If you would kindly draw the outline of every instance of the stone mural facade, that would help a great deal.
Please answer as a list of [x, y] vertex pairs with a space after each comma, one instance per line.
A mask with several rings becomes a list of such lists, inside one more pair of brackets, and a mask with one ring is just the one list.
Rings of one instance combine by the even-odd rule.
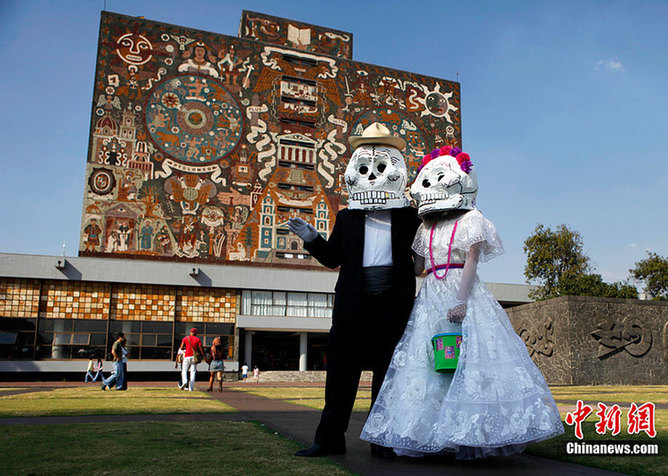
[[377, 120], [408, 141], [404, 154], [413, 178], [421, 157], [438, 145], [461, 145], [460, 90], [455, 82], [352, 61], [352, 34], [265, 15], [244, 11], [238, 38], [104, 12], [101, 21], [79, 251], [81, 256], [104, 256], [319, 267], [285, 225], [289, 217], [302, 216], [327, 238], [337, 212], [347, 204], [343, 174], [351, 152], [347, 139]]
[[522, 337], [532, 358], [551, 384], [581, 385], [636, 384], [666, 384], [668, 380], [668, 303], [664, 302], [567, 296], [506, 309], [516, 332]]

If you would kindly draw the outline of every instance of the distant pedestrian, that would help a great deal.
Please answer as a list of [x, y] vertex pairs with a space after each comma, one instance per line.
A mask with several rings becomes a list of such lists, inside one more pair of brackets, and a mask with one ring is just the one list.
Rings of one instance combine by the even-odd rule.
[[253, 370], [253, 378], [255, 382], [259, 382], [259, 379], [260, 373], [259, 369], [256, 365]]
[[219, 392], [222, 392], [223, 386], [224, 356], [224, 348], [221, 337], [216, 337], [213, 341], [211, 349], [210, 348], [211, 361], [209, 371], [210, 369], [209, 387], [207, 391], [212, 393], [213, 389], [214, 377], [216, 377], [219, 384]]
[[124, 357], [123, 350], [124, 352], [125, 334], [119, 331], [117, 340], [114, 343], [112, 347], [112, 353], [114, 364], [114, 372], [106, 379], [102, 380], [101, 387], [103, 391], [113, 386], [116, 386], [116, 390], [124, 390], [125, 381], [124, 372], [124, 368], [125, 368], [123, 360]]
[[182, 380], [185, 384], [186, 380], [188, 383], [188, 391], [194, 391], [197, 365], [204, 357], [205, 353], [201, 341], [197, 336], [198, 331], [196, 327], [190, 330], [190, 335], [183, 338], [180, 348], [185, 350], [182, 369]]
[[244, 363], [241, 369], [242, 375], [242, 381], [245, 382], [247, 381], [248, 373], [249, 368], [246, 363]]
[[[92, 382], [96, 382], [99, 377], [103, 378], [101, 375], [102, 367], [102, 363], [100, 359], [97, 359], [97, 363], [91, 356], [88, 363], [87, 371], [84, 382], [87, 383], [90, 377]], [[95, 375], [92, 374], [95, 372]]]
[[185, 354], [185, 350], [179, 347], [176, 357], [175, 363], [175, 367], [178, 371], [178, 385], [180, 390], [184, 390], [186, 383], [183, 379], [182, 375], [183, 363], [183, 359]]
[[126, 347], [127, 341], [124, 337], [122, 344], [121, 351], [123, 372], [121, 381], [117, 380], [116, 385], [116, 390], [127, 390], [128, 372], [127, 368], [128, 356], [128, 352]]

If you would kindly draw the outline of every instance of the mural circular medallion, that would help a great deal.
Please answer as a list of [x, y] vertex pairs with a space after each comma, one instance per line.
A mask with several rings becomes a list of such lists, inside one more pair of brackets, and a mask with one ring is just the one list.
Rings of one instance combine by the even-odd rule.
[[112, 171], [109, 169], [102, 168], [98, 169], [94, 169], [89, 177], [89, 186], [93, 192], [99, 195], [105, 195], [111, 192], [115, 188], [116, 181]]
[[218, 161], [232, 151], [241, 138], [243, 127], [243, 119], [241, 109], [231, 94], [214, 78], [190, 74], [185, 74], [173, 77], [157, 85], [148, 97], [146, 108], [146, 128], [154, 142], [162, 152], [179, 161], [188, 164], [210, 164]]

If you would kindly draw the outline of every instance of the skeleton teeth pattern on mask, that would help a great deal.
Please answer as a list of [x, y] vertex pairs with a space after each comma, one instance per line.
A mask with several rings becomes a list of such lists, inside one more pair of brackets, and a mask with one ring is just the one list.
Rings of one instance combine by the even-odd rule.
[[425, 194], [420, 196], [420, 201], [419, 199], [420, 206], [429, 205], [434, 203], [439, 200], [444, 200], [449, 198], [449, 195], [446, 193], [431, 193], [429, 194]]
[[395, 199], [400, 198], [393, 193], [382, 191], [367, 191], [363, 192], [356, 192], [352, 198], [359, 201], [363, 204], [386, 204], [388, 199]]

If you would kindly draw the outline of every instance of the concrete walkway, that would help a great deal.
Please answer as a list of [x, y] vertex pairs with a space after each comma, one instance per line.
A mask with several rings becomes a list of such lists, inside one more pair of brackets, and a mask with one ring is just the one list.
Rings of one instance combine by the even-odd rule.
[[[535, 474], [561, 476], [619, 475], [617, 473], [526, 455], [492, 458], [476, 461], [458, 461], [451, 457], [435, 456], [418, 459], [410, 458], [397, 458], [393, 460], [386, 460], [370, 457], [369, 444], [358, 438], [365, 421], [366, 413], [353, 413], [347, 435], [347, 454], [328, 457], [356, 474], [363, 475], [431, 475], [447, 473], [448, 476], [495, 475]], [[249, 394], [226, 385], [222, 393], [212, 392], [211, 396], [237, 409], [240, 413], [214, 414], [121, 415], [108, 415], [57, 417], [32, 417], [0, 418], [0, 425], [33, 425], [113, 422], [180, 421], [257, 421], [282, 435], [300, 443], [306, 447], [310, 446], [320, 417], [320, 411], [274, 399], [270, 399]], [[49, 390], [53, 388], [74, 387], [84, 385], [79, 383], [22, 383], [1, 383], [2, 387], [24, 388], [19, 393]], [[150, 382], [143, 383], [132, 383], [132, 387], [156, 387], [171, 386], [175, 383]], [[275, 384], [253, 384], [257, 386], [278, 386]], [[199, 382], [198, 388], [202, 391], [206, 387]], [[289, 384], [284, 386], [318, 386]], [[3, 391], [0, 396], [15, 392]]]
[[[368, 443], [358, 439], [365, 421], [366, 413], [353, 413], [347, 435], [347, 454], [328, 457], [356, 473], [362, 475], [431, 475], [447, 473], [448, 476], [468, 476], [472, 473], [479, 475], [514, 475], [519, 474], [536, 475], [576, 476], [593, 475], [616, 475], [617, 473], [526, 455], [486, 459], [478, 461], [458, 461], [451, 457], [399, 458], [392, 460], [385, 460], [371, 457]], [[211, 393], [214, 397], [237, 409], [249, 420], [256, 420], [282, 435], [301, 443], [306, 447], [310, 447], [320, 416], [320, 411], [298, 405], [251, 395], [244, 392], [227, 389], [222, 393]]]

